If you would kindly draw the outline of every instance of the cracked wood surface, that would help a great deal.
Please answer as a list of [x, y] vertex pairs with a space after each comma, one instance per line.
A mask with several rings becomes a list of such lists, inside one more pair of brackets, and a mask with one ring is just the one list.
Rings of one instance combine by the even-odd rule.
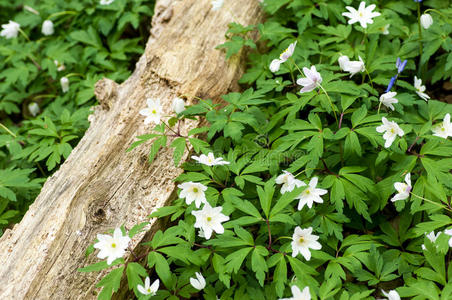
[[[227, 24], [233, 21], [246, 25], [258, 23], [263, 16], [257, 0], [228, 0], [220, 11], [211, 11], [210, 0], [162, 0], [157, 2], [150, 37], [144, 53], [136, 65], [136, 69], [129, 79], [120, 85], [106, 78], [96, 83], [96, 95], [100, 103], [89, 118], [91, 125], [80, 142], [57, 172], [47, 180], [41, 192], [21, 222], [0, 237], [0, 277], [2, 281], [0, 288], [0, 299], [94, 299], [96, 292], [95, 284], [105, 273], [78, 273], [77, 269], [99, 260], [93, 255], [86, 259], [84, 253], [88, 245], [94, 241], [96, 235], [123, 224], [128, 230], [135, 224], [144, 221], [154, 208], [167, 204], [175, 192], [174, 178], [181, 174], [181, 169], [173, 167], [172, 149], [162, 149], [152, 164], [147, 163], [149, 144], [137, 148], [130, 152], [125, 151], [138, 135], [148, 133], [152, 125], [146, 126], [138, 112], [146, 106], [145, 98], [160, 98], [165, 115], [171, 113], [171, 103], [174, 96], [188, 95], [189, 102], [194, 96], [217, 99], [222, 94], [238, 89], [237, 81], [244, 69], [244, 56], [241, 52], [226, 63], [223, 52], [213, 49], [223, 42]], [[140, 241], [150, 237], [152, 226], [132, 240], [131, 247], [135, 248]], [[185, 122], [181, 128], [183, 133], [196, 126], [195, 122]]]

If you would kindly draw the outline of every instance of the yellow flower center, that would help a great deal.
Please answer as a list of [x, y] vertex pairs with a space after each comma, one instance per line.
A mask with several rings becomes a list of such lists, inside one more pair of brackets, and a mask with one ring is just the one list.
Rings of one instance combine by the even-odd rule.
[[304, 241], [304, 238], [302, 237], [299, 238], [299, 242], [301, 245]]
[[152, 114], [156, 114], [157, 113], [155, 109], [153, 111], [152, 109]]
[[308, 195], [311, 193], [309, 189], [305, 190], [305, 193]]
[[363, 13], [361, 11], [359, 14], [360, 17], [363, 17]]
[[443, 127], [442, 126], [441, 131], [445, 131], [445, 128]]
[[206, 218], [209, 223], [212, 219], [211, 217], [210, 217], [208, 217]]
[[116, 243], [112, 243], [111, 246], [112, 248], [116, 248]]
[[280, 55], [280, 57], [281, 59], [283, 55], [287, 52], [288, 52], [289, 48], [287, 48], [287, 49], [283, 51]]
[[198, 193], [198, 188], [194, 187], [196, 188], [193, 188], [193, 192], [196, 193]]
[[395, 132], [394, 128], [391, 128], [390, 132], [394, 134]]

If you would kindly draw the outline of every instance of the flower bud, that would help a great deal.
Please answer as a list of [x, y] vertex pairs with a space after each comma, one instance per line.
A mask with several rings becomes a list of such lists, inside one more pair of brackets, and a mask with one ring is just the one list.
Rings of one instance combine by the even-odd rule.
[[69, 91], [69, 79], [66, 77], [62, 77], [60, 80], [60, 82], [63, 93], [65, 93]]
[[173, 111], [177, 114], [179, 114], [185, 110], [185, 103], [183, 99], [177, 97], [173, 100], [172, 107]]
[[42, 25], [42, 33], [47, 36], [52, 35], [54, 32], [54, 25], [52, 21], [50, 20], [45, 20]]
[[30, 113], [34, 118], [40, 111], [39, 105], [35, 102], [33, 102], [28, 105], [28, 109]]
[[422, 14], [420, 18], [421, 25], [426, 29], [427, 29], [433, 24], [433, 20], [430, 14]]

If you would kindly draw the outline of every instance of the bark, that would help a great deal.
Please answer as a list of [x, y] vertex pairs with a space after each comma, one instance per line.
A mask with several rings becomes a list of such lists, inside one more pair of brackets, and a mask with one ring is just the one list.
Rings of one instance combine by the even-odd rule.
[[[120, 85], [108, 79], [101, 80], [96, 86], [96, 95], [100, 103], [90, 117], [90, 127], [81, 141], [58, 171], [48, 179], [39, 195], [21, 222], [11, 230], [6, 231], [0, 240], [0, 299], [93, 299], [98, 291], [94, 286], [104, 273], [79, 273], [77, 269], [99, 260], [93, 255], [87, 260], [84, 254], [87, 246], [93, 242], [97, 234], [122, 225], [129, 229], [135, 224], [145, 221], [153, 209], [166, 205], [175, 196], [175, 185], [173, 181], [183, 170], [173, 166], [172, 149], [162, 149], [152, 164], [147, 163], [149, 145], [144, 145], [130, 152], [125, 152], [137, 136], [150, 132], [152, 125], [143, 125], [144, 118], [137, 113], [144, 107], [146, 98], [160, 98], [166, 114], [170, 114], [172, 98], [186, 94], [189, 101], [195, 97], [218, 99], [221, 94], [238, 89], [237, 81], [244, 68], [243, 52], [225, 62], [224, 53], [213, 48], [223, 42], [227, 24], [233, 21], [246, 25], [258, 23], [262, 15], [257, 0], [228, 0], [220, 11], [211, 11], [210, 0], [163, 0], [157, 2], [155, 15], [152, 22], [151, 36], [134, 72], [128, 80]], [[135, 238], [130, 245], [134, 249], [143, 238], [149, 237], [157, 225], [153, 223], [148, 230]], [[194, 122], [185, 122], [181, 128], [183, 133], [198, 125]]]

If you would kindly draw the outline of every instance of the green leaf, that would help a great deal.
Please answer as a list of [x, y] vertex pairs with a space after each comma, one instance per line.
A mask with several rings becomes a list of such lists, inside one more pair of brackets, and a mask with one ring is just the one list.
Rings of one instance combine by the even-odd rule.
[[85, 267], [81, 268], [78, 269], [79, 272], [87, 272], [100, 271], [111, 267], [125, 262], [124, 261], [123, 259], [118, 259], [114, 261], [113, 261], [111, 265], [109, 265], [108, 266], [107, 261], [103, 261], [96, 263], [90, 265]]
[[161, 148], [166, 146], [167, 140], [167, 136], [161, 136], [155, 140], [152, 145], [150, 150], [149, 157], [149, 163], [152, 163], [154, 160], [158, 152]]
[[362, 120], [366, 117], [367, 113], [367, 109], [365, 105], [363, 105], [353, 113], [351, 118], [352, 126], [355, 127], [361, 124]]
[[113, 270], [108, 274], [100, 281], [96, 285], [96, 287], [103, 287], [102, 291], [98, 294], [98, 300], [111, 299], [112, 293], [117, 292], [120, 286], [120, 282], [124, 271], [124, 266], [119, 267]]
[[272, 201], [273, 195], [275, 190], [273, 182], [269, 181], [264, 185], [264, 189], [263, 189], [259, 186], [257, 186], [257, 190], [259, 197], [261, 207], [267, 219], [268, 219]]
[[243, 262], [246, 257], [251, 251], [254, 248], [250, 247], [246, 247], [231, 253], [225, 258], [226, 266], [225, 268], [228, 273], [232, 272], [237, 273], [240, 269]]
[[210, 146], [208, 143], [202, 140], [195, 138], [188, 138], [189, 141], [195, 151], [196, 152], [198, 153], [204, 151], [208, 151]]
[[181, 159], [185, 151], [186, 143], [186, 142], [185, 138], [181, 137], [180, 138], [176, 138], [171, 144], [171, 148], [172, 146], [174, 149], [173, 157], [174, 163], [176, 167], [178, 166]]
[[268, 250], [262, 246], [256, 246], [253, 251], [252, 254], [251, 259], [251, 263], [252, 271], [255, 272], [255, 275], [258, 280], [260, 285], [264, 287], [264, 282], [266, 274], [268, 271], [267, 263], [263, 257], [268, 255]]
[[155, 269], [157, 273], [157, 274], [167, 288], [171, 288], [172, 282], [171, 272], [167, 260], [160, 253], [154, 252], [153, 253], [153, 254], [155, 258]]
[[140, 277], [144, 277], [148, 276], [147, 273], [146, 269], [138, 263], [134, 262], [128, 262], [126, 272], [129, 289], [129, 290], [133, 289], [136, 293], [137, 291], [137, 285], [140, 284], [142, 285], [143, 283]]

